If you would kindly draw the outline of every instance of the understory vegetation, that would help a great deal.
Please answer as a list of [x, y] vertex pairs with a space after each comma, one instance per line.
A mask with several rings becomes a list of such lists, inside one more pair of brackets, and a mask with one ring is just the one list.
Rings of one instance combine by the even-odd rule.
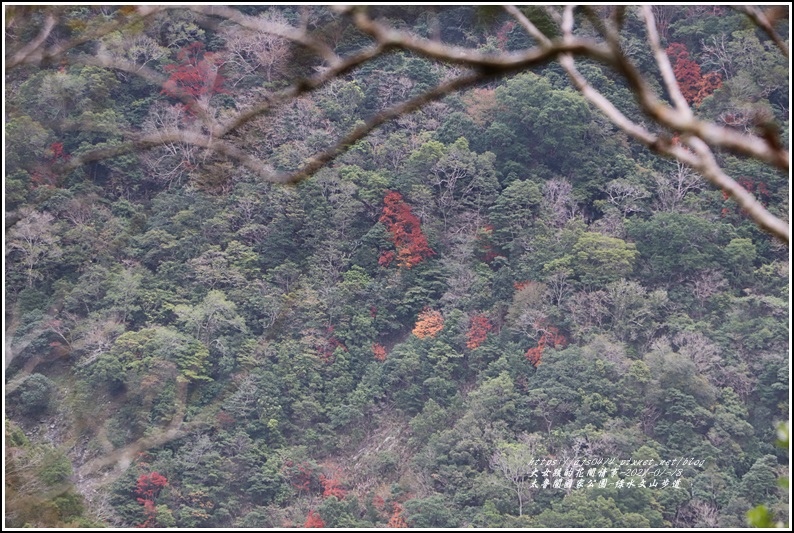
[[[788, 474], [788, 455], [775, 445], [775, 426], [789, 417], [789, 247], [760, 229], [732, 200], [682, 163], [661, 158], [629, 139], [585, 100], [556, 62], [444, 97], [386, 123], [307, 179], [292, 185], [270, 184], [224, 155], [176, 140], [136, 152], [93, 161], [64, 174], [57, 170], [82, 153], [122, 144], [130, 131], [153, 136], [201, 129], [201, 112], [222, 118], [260, 102], [318, 66], [279, 36], [250, 33], [230, 23], [206, 25], [198, 14], [177, 8], [160, 12], [141, 27], [109, 32], [101, 38], [102, 54], [159, 74], [163, 84], [126, 71], [80, 61], [19, 67], [6, 74], [6, 527], [68, 527], [747, 527], [747, 511], [763, 503], [774, 520], [786, 520], [789, 502], [777, 479]], [[666, 7], [662, 37], [683, 94], [698, 117], [745, 132], [771, 123], [787, 147], [790, 94], [788, 61], [745, 15], [715, 6]], [[287, 174], [374, 115], [443, 81], [457, 68], [396, 49], [244, 123], [234, 135], [237, 146]], [[437, 8], [381, 7], [390, 25], [484, 51], [505, 52], [527, 46], [528, 35], [505, 14], [487, 15], [473, 6]], [[272, 24], [306, 25], [341, 54], [360, 50], [367, 38], [326, 8], [237, 7]], [[789, 176], [753, 159], [718, 153], [721, 166], [778, 218], [789, 219]], [[654, 463], [684, 459], [669, 475], [649, 475], [565, 473], [564, 461], [599, 458]], [[596, 61], [581, 60], [578, 70], [635, 122], [644, 119], [625, 80]], [[664, 92], [638, 16], [629, 10], [623, 24], [624, 47], [661, 96]], [[79, 35], [109, 8], [68, 6], [55, 30], [63, 38]], [[32, 39], [45, 11], [31, 10], [10, 29], [21, 39]], [[574, 479], [573, 486], [542, 487], [545, 479]], [[557, 461], [545, 476], [533, 460]]]

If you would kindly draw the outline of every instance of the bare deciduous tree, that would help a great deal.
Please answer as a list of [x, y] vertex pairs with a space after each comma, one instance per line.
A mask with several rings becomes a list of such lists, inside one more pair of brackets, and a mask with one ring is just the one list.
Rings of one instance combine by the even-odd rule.
[[674, 170], [666, 174], [653, 174], [652, 177], [656, 186], [655, 195], [654, 209], [658, 211], [675, 211], [679, 210], [684, 199], [689, 192], [700, 190], [704, 185], [700, 177], [689, 167], [677, 160]]
[[633, 183], [625, 179], [615, 179], [606, 184], [605, 189], [609, 202], [621, 211], [624, 217], [633, 212], [641, 211], [642, 208], [639, 202], [644, 199], [650, 196], [648, 192], [645, 188], [638, 184]]
[[531, 482], [537, 478], [530, 477], [534, 470], [539, 470], [532, 461], [540, 459], [543, 452], [539, 437], [535, 435], [523, 435], [519, 442], [513, 443], [503, 443], [490, 459], [490, 468], [504, 479], [507, 486], [517, 496], [519, 507], [519, 516], [523, 516], [523, 506], [530, 494]]
[[726, 286], [727, 282], [718, 270], [709, 269], [699, 273], [692, 283], [692, 291], [702, 308], [706, 302], [712, 295], [716, 294]]
[[31, 209], [24, 213], [22, 219], [8, 231], [8, 249], [5, 254], [15, 250], [21, 255], [21, 262], [24, 266], [29, 287], [33, 287], [33, 281], [43, 276], [41, 269], [46, 263], [59, 257], [62, 253], [59, 243], [59, 237], [55, 234], [53, 226], [55, 218], [49, 213], [42, 213]]
[[721, 73], [723, 79], [728, 79], [733, 76], [734, 70], [733, 59], [727, 47], [725, 35], [723, 34], [718, 37], [713, 36], [706, 42], [702, 40], [704, 65], [712, 67], [717, 71]]
[[681, 332], [674, 338], [674, 342], [679, 346], [678, 352], [692, 359], [696, 366], [700, 374], [710, 377], [713, 381], [716, 370], [722, 367], [723, 361], [719, 347], [709, 340], [706, 336], [699, 332]]
[[[227, 28], [226, 39], [227, 58], [226, 63], [236, 75], [232, 85], [236, 85], [247, 76], [257, 71], [261, 71], [265, 78], [269, 82], [282, 73], [282, 69], [286, 66], [290, 52], [290, 45], [288, 40], [278, 35], [264, 31], [251, 30], [234, 25]], [[265, 27], [280, 27], [286, 30], [289, 26], [287, 20], [281, 13], [273, 12], [258, 17]]]
[[556, 228], [563, 227], [570, 220], [574, 219], [578, 214], [579, 209], [575, 201], [572, 196], [572, 187], [571, 183], [563, 178], [555, 178], [546, 182], [543, 187], [543, 193], [545, 206], [551, 212], [551, 219]]

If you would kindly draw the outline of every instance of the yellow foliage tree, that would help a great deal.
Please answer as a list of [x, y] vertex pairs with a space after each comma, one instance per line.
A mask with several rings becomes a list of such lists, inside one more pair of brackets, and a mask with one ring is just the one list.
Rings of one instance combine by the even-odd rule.
[[412, 333], [417, 337], [422, 339], [435, 337], [444, 327], [444, 320], [442, 314], [438, 311], [427, 308], [425, 308], [419, 315]]
[[387, 525], [388, 528], [408, 528], [407, 522], [405, 520], [402, 515], [402, 508], [399, 504], [395, 503], [393, 512]]

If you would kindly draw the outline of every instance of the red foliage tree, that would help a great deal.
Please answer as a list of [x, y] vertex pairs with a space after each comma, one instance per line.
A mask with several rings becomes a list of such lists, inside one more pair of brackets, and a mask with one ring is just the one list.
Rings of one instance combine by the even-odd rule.
[[499, 49], [503, 52], [506, 51], [509, 35], [515, 27], [515, 22], [511, 21], [508, 21], [500, 27], [496, 33], [496, 37]]
[[486, 225], [477, 232], [477, 243], [478, 251], [484, 262], [491, 263], [494, 259], [500, 255], [494, 248], [493, 241], [492, 241], [494, 226], [490, 225]]
[[694, 61], [690, 59], [686, 46], [680, 43], [671, 43], [666, 50], [667, 54], [671, 61], [676, 80], [685, 99], [692, 104], [700, 89], [702, 76], [701, 75], [700, 66]]
[[478, 314], [471, 317], [470, 325], [466, 335], [467, 339], [466, 347], [472, 350], [477, 348], [485, 342], [487, 335], [493, 328], [492, 324], [484, 314]]
[[386, 348], [382, 344], [374, 343], [372, 349], [373, 349], [374, 357], [377, 361], [385, 361], [387, 356]]
[[323, 491], [322, 498], [328, 498], [333, 496], [340, 500], [344, 499], [347, 491], [341, 487], [340, 482], [336, 479], [327, 477], [324, 475], [320, 475], [320, 481], [323, 487]]
[[404, 202], [403, 198], [398, 192], [392, 191], [385, 194], [383, 211], [379, 221], [384, 224], [391, 235], [391, 239], [395, 246], [396, 252], [387, 251], [381, 254], [379, 261], [380, 266], [388, 266], [395, 258], [399, 267], [409, 269], [418, 264], [424, 259], [434, 254], [434, 251], [430, 248], [426, 237], [422, 232], [419, 219], [411, 211], [410, 206]]
[[291, 460], [286, 460], [282, 468], [282, 472], [289, 481], [292, 486], [301, 494], [305, 492], [310, 493], [317, 493], [321, 488], [319, 469], [315, 466], [308, 463], [296, 463]]
[[303, 527], [306, 528], [324, 528], [325, 524], [320, 515], [313, 510], [311, 510], [308, 515]]
[[218, 427], [222, 429], [228, 429], [233, 426], [236, 422], [235, 418], [230, 414], [225, 411], [219, 411], [216, 416], [216, 422]]
[[45, 153], [47, 157], [44, 163], [37, 165], [35, 170], [31, 172], [31, 181], [36, 188], [42, 186], [52, 188], [58, 186], [59, 178], [59, 174], [55, 169], [55, 164], [68, 162], [71, 156], [64, 149], [63, 143], [59, 142], [55, 142], [50, 145], [49, 150]]
[[135, 491], [137, 502], [143, 505], [146, 519], [139, 527], [157, 527], [156, 514], [155, 499], [162, 488], [168, 485], [167, 479], [156, 471], [149, 474], [141, 474], [138, 479]]
[[224, 92], [223, 86], [224, 78], [218, 71], [217, 60], [215, 54], [204, 52], [204, 45], [200, 42], [195, 42], [183, 48], [177, 53], [178, 64], [166, 65], [165, 70], [170, 76], [163, 86], [162, 93], [172, 97], [181, 98], [188, 96], [197, 99], [203, 96], [210, 96]]
[[168, 485], [167, 478], [157, 472], [153, 472], [149, 474], [141, 474], [138, 479], [135, 491], [136, 495], [138, 495], [137, 501], [142, 504], [144, 500], [153, 501], [159, 493], [162, 488]]
[[700, 66], [691, 59], [685, 45], [678, 43], [671, 43], [666, 50], [671, 62], [676, 80], [685, 99], [690, 104], [698, 105], [708, 96], [721, 86], [721, 77], [715, 71], [702, 76]]
[[50, 158], [51, 163], [54, 163], [59, 160], [68, 161], [71, 157], [64, 149], [63, 143], [59, 142], [53, 142], [50, 147], [52, 154]]
[[379, 511], [383, 511], [386, 502], [385, 501], [380, 495], [375, 495], [372, 499], [372, 505]]
[[[771, 194], [764, 182], [760, 181], [757, 183], [752, 179], [746, 176], [737, 179], [738, 184], [749, 192], [754, 194], [766, 208], [770, 199]], [[723, 190], [722, 194], [724, 202], [733, 203], [733, 210], [745, 216], [747, 215], [746, 211], [738, 206], [727, 191]], [[727, 205], [721, 209], [721, 215], [723, 218], [727, 216], [732, 212]]]
[[348, 351], [346, 346], [334, 335], [334, 327], [329, 325], [326, 329], [325, 336], [318, 343], [315, 347], [317, 350], [321, 358], [327, 363], [333, 363], [333, 353], [337, 348], [341, 348], [345, 351]]
[[550, 346], [556, 349], [563, 347], [567, 344], [567, 339], [561, 334], [559, 332], [557, 328], [553, 326], [546, 326], [538, 342], [537, 346], [527, 350], [525, 356], [533, 366], [537, 366], [540, 363], [545, 347]]

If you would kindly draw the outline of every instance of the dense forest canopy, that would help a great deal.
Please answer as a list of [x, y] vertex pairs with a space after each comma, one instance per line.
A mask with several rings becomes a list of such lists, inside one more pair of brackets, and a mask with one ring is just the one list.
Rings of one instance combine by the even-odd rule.
[[777, 424], [789, 418], [789, 77], [787, 8], [657, 7], [241, 6], [6, 6], [5, 297], [6, 527], [747, 527], [750, 509], [769, 523], [787, 519], [790, 502], [777, 481], [788, 472], [788, 450], [775, 446]]

